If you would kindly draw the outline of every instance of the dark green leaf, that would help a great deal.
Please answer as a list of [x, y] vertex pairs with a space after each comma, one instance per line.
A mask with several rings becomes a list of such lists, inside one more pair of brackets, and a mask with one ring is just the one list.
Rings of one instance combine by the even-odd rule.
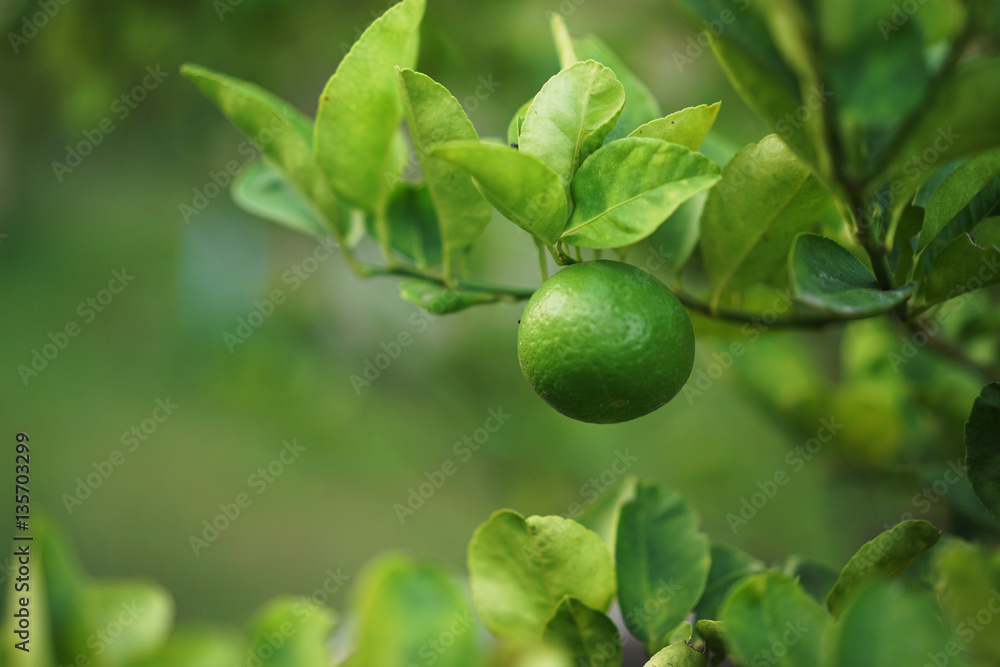
[[779, 566], [780, 571], [797, 580], [802, 588], [819, 603], [824, 604], [826, 599], [838, 578], [838, 573], [825, 565], [797, 555], [793, 555], [785, 559]]
[[920, 306], [930, 306], [981, 288], [1000, 283], [1000, 249], [976, 245], [968, 234], [963, 234], [946, 245], [934, 259], [930, 269], [918, 292], [916, 300]]
[[[954, 219], [965, 211], [970, 218], [973, 226], [988, 215], [990, 209], [996, 208], [997, 202], [978, 201], [979, 206], [973, 205], [973, 210], [969, 209], [969, 205], [975, 202], [979, 193], [1000, 175], [1000, 150], [994, 150], [973, 157], [965, 161], [947, 176], [934, 191], [927, 203], [925, 216], [918, 249], [922, 250], [928, 247], [949, 225]], [[971, 226], [963, 225], [965, 233], [971, 231]]]
[[969, 480], [978, 498], [994, 517], [1000, 518], [1000, 383], [994, 382], [985, 386], [975, 401], [965, 429], [966, 459]]
[[937, 542], [941, 535], [941, 531], [925, 520], [908, 520], [900, 523], [863, 545], [847, 563], [827, 598], [827, 607], [835, 617], [841, 614], [854, 596], [868, 583], [874, 579], [895, 577], [904, 571], [923, 553]]
[[422, 268], [439, 265], [442, 261], [442, 244], [440, 227], [433, 201], [427, 183], [416, 184], [403, 181], [399, 183], [391, 195], [387, 205], [386, 215], [392, 247], [402, 255]]
[[403, 0], [391, 7], [368, 27], [341, 62], [322, 92], [315, 125], [314, 146], [317, 158], [340, 195], [369, 213], [377, 213], [384, 204], [398, 174], [398, 132], [403, 113], [395, 69], [415, 67], [419, 43], [419, 29], [425, 7], [425, 0]]
[[651, 138], [679, 144], [694, 151], [698, 149], [713, 125], [718, 114], [721, 103], [717, 102], [711, 105], [702, 105], [695, 107], [689, 107], [659, 119], [651, 121], [637, 128], [627, 136]]
[[711, 567], [704, 592], [695, 609], [696, 616], [700, 619], [716, 619], [719, 605], [732, 586], [746, 576], [767, 569], [763, 562], [736, 548], [723, 543], [712, 543], [711, 548]]
[[573, 181], [572, 190], [576, 206], [563, 234], [563, 240], [571, 244], [594, 248], [610, 248], [628, 245], [646, 238], [685, 201], [719, 181], [719, 167], [702, 155], [681, 146], [653, 139], [627, 138], [607, 144], [596, 152], [582, 165]]
[[858, 317], [879, 314], [890, 310], [905, 300], [913, 290], [913, 284], [906, 285], [887, 291], [881, 290], [873, 273], [854, 254], [831, 239], [814, 234], [802, 233], [794, 239], [788, 261], [789, 275], [794, 297], [797, 301], [824, 312], [847, 317]]
[[486, 292], [467, 291], [447, 288], [436, 283], [420, 280], [401, 281], [399, 285], [401, 298], [423, 308], [436, 315], [443, 315], [455, 313], [473, 306], [494, 303], [500, 300], [499, 296]]
[[636, 488], [635, 497], [621, 508], [616, 545], [616, 567], [619, 601], [626, 626], [632, 634], [646, 643], [651, 652], [665, 646], [671, 632], [695, 606], [704, 591], [710, 567], [710, 551], [708, 537], [698, 530], [698, 518], [679, 495], [649, 482], [640, 481]]
[[577, 599], [572, 597], [566, 597], [561, 601], [553, 615], [546, 623], [543, 634], [543, 641], [566, 649], [576, 664], [581, 665], [591, 664], [594, 660], [599, 658], [602, 664], [611, 667], [620, 667], [622, 660], [622, 641], [614, 622], [602, 612], [589, 608]]
[[976, 244], [982, 247], [987, 248], [991, 247], [996, 248], [1000, 248], [1000, 216], [995, 216], [983, 220], [976, 229], [974, 233], [974, 237]]
[[473, 601], [485, 626], [497, 637], [539, 637], [546, 623], [565, 596], [573, 596], [592, 609], [606, 610], [614, 592], [614, 569], [610, 554], [598, 535], [574, 522], [560, 517], [523, 517], [510, 509], [497, 512], [477, 529], [470, 544], [468, 561]]

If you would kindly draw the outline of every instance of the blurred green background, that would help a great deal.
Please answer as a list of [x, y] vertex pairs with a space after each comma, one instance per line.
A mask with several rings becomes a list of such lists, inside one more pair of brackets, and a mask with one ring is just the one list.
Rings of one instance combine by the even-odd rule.
[[[494, 306], [436, 320], [400, 300], [393, 280], [358, 281], [333, 257], [293, 291], [281, 275], [314, 252], [314, 242], [242, 213], [223, 192], [186, 224], [180, 210], [239, 154], [240, 136], [177, 70], [187, 60], [260, 83], [312, 113], [320, 90], [349, 45], [386, 2], [244, 0], [240, 2], [68, 0], [65, 4], [12, 0], [0, 8], [6, 41], [0, 80], [0, 307], [4, 313], [0, 413], [8, 443], [21, 430], [33, 438], [33, 505], [65, 525], [89, 571], [101, 575], [148, 575], [164, 583], [177, 598], [179, 618], [241, 622], [250, 610], [278, 592], [309, 594], [324, 581], [328, 569], [351, 575], [372, 555], [391, 548], [437, 557], [461, 572], [470, 533], [495, 509], [508, 506], [527, 514], [564, 514], [617, 475], [609, 471], [620, 451], [636, 458], [629, 471], [674, 486], [700, 510], [709, 533], [772, 560], [796, 551], [838, 567], [862, 542], [915, 508], [911, 499], [923, 486], [911, 473], [874, 484], [864, 463], [892, 461], [925, 422], [899, 381], [853, 403], [817, 387], [841, 381], [841, 331], [807, 335], [766, 334], [700, 395], [682, 396], [647, 418], [616, 426], [589, 426], [560, 417], [537, 398], [520, 375], [514, 347], [520, 306]], [[707, 51], [679, 72], [673, 54], [689, 49], [694, 31], [666, 1], [469, 2], [430, 0], [419, 68], [448, 86], [460, 101], [474, 95], [481, 76], [500, 83], [486, 102], [466, 107], [482, 136], [503, 136], [510, 115], [558, 69], [545, 14], [560, 10], [575, 34], [598, 33], [650, 84], [665, 111], [723, 100], [717, 135], [740, 145], [763, 137], [765, 128], [745, 109]], [[529, 287], [538, 281], [533, 249], [525, 234], [497, 216], [473, 259], [476, 273]], [[790, 482], [734, 535], [726, 518], [778, 470], [793, 472]], [[834, 417], [845, 429], [800, 471], [793, 471], [785, 455], [817, 433], [821, 417]], [[196, 557], [189, 540], [243, 491], [253, 503]], [[287, 297], [246, 341], [230, 350], [223, 338], [276, 288]], [[394, 509], [448, 459], [458, 470], [403, 524]], [[414, 340], [369, 386], [356, 393], [351, 379], [404, 331]], [[484, 425], [490, 408], [511, 416], [467, 462], [452, 447]], [[259, 493], [249, 477], [276, 459], [286, 439], [306, 449]], [[72, 322], [81, 328], [36, 377], [18, 371]], [[122, 435], [152, 417], [158, 398], [180, 406], [132, 451]], [[81, 504], [65, 500], [117, 450], [124, 460]], [[101, 140], [73, 171], [57, 175], [52, 165], [90, 135]], [[937, 387], [966, 412], [977, 388], [961, 376]], [[115, 101], [142, 83], [148, 67], [169, 73], [131, 108]], [[703, 333], [695, 370], [710, 370], [727, 343]], [[135, 278], [92, 317], [87, 298], [102, 299], [116, 269]], [[943, 460], [961, 450], [958, 418], [934, 436]], [[10, 43], [45, 6], [57, 8], [25, 43]], [[0, 487], [7, 498], [14, 477], [5, 466]]]

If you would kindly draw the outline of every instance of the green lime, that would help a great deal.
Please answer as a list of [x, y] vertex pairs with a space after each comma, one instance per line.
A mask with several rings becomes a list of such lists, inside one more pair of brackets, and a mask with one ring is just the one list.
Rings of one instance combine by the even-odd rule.
[[521, 319], [518, 334], [518, 356], [523, 373], [534, 390], [555, 409], [569, 417], [590, 423], [617, 423], [640, 417], [664, 405], [681, 390], [693, 368], [695, 342], [691, 321], [679, 300], [660, 280], [630, 264], [601, 260], [574, 264], [562, 270], [541, 285], [528, 302]]

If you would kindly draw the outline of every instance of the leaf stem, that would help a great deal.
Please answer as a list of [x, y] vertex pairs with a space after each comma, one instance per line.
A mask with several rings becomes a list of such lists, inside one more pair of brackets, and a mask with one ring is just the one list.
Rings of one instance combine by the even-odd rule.
[[548, 279], [548, 260], [544, 243], [536, 237], [533, 237], [537, 248], [540, 272], [542, 283]]

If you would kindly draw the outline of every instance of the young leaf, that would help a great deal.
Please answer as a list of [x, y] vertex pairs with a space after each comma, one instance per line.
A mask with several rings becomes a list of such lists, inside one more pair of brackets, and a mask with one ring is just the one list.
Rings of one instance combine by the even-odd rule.
[[667, 646], [652, 656], [644, 667], [707, 667], [707, 655], [694, 648], [685, 642], [677, 642]]
[[707, 271], [714, 287], [713, 303], [718, 304], [736, 285], [745, 288], [764, 280], [784, 261], [796, 234], [809, 229], [831, 201], [830, 196], [807, 168], [776, 135], [769, 135], [756, 144], [749, 145], [735, 155], [722, 171], [722, 180], [709, 194], [702, 217], [702, 249]]
[[886, 665], [917, 666], [932, 664], [933, 656], [940, 655], [946, 664], [948, 657], [943, 652], [948, 646], [950, 633], [940, 621], [938, 609], [927, 596], [911, 592], [883, 581], [876, 581], [862, 592], [834, 626], [828, 642], [828, 659], [823, 664], [832, 667], [882, 667]]
[[[1000, 150], [993, 150], [973, 157], [965, 161], [947, 176], [934, 191], [927, 203], [918, 249], [922, 251], [935, 241], [952, 220], [959, 216], [988, 184], [1000, 175]], [[977, 222], [988, 215], [988, 206], [981, 206], [986, 212], [973, 212]]]
[[607, 141], [613, 141], [624, 137], [638, 127], [662, 115], [659, 104], [651, 91], [611, 49], [592, 34], [580, 39], [574, 40], [573, 46], [579, 60], [594, 60], [604, 65], [612, 70], [625, 91], [625, 103], [614, 127], [608, 135]]
[[552, 35], [560, 61], [560, 69], [566, 69], [580, 60], [575, 53], [573, 39], [562, 15], [556, 12], [552, 12], [549, 16]]
[[[983, 609], [995, 609], [1000, 602], [1000, 570], [993, 567], [986, 555], [979, 547], [956, 540], [940, 546], [941, 551], [935, 560], [934, 568], [937, 575], [939, 599], [951, 627], [958, 627], [968, 619], [974, 618]], [[1000, 664], [1000, 632], [959, 633], [959, 640], [984, 663]]]
[[535, 157], [502, 145], [476, 142], [449, 142], [435, 145], [429, 151], [430, 155], [456, 164], [471, 174], [484, 196], [501, 214], [539, 239], [551, 245], [557, 241], [568, 216], [568, 199], [557, 174]]
[[[358, 584], [353, 604], [357, 622], [356, 651], [348, 663], [353, 667], [385, 667], [389, 665], [423, 664], [427, 659], [427, 651], [447, 636], [451, 643], [447, 650], [433, 653], [436, 665], [443, 667], [466, 667], [479, 664], [478, 626], [465, 594], [446, 572], [434, 565], [415, 562], [405, 556], [389, 554], [368, 565]], [[323, 666], [331, 665], [328, 657]]]
[[711, 105], [702, 105], [695, 107], [689, 107], [659, 119], [651, 121], [637, 128], [627, 136], [631, 137], [651, 138], [678, 144], [686, 147], [693, 151], [697, 151], [716, 119], [721, 103], [717, 102]]
[[614, 594], [614, 571], [610, 554], [598, 536], [575, 522], [559, 517], [523, 517], [510, 509], [497, 512], [476, 530], [469, 547], [469, 570], [473, 601], [485, 626], [497, 637], [538, 637], [564, 596], [573, 596], [592, 609], [605, 610]]
[[527, 111], [533, 101], [533, 99], [524, 103], [516, 112], [509, 123], [507, 135], [508, 144], [516, 148], [520, 140], [520, 134]]
[[430, 156], [428, 151], [434, 144], [454, 140], [478, 141], [478, 135], [458, 101], [442, 86], [425, 75], [405, 69], [399, 71], [399, 78], [409, 131], [436, 211], [443, 243], [444, 263], [449, 270], [457, 259], [482, 233], [492, 217], [492, 209], [476, 188], [467, 172], [456, 165]]
[[811, 233], [800, 233], [793, 242], [788, 259], [789, 276], [794, 297], [797, 301], [824, 312], [846, 317], [862, 317], [887, 312], [906, 299], [915, 287], [910, 284], [887, 291], [881, 290], [873, 273], [854, 254], [831, 239]]
[[916, 301], [920, 306], [930, 306], [981, 288], [1000, 283], [1000, 250], [995, 247], [982, 247], [976, 244], [968, 234], [963, 234], [946, 245], [934, 259], [930, 269], [917, 294]]
[[594, 248], [612, 248], [632, 244], [648, 236], [685, 201], [719, 181], [719, 167], [707, 158], [684, 147], [654, 139], [626, 138], [606, 145], [596, 152], [582, 165], [573, 181], [572, 190], [576, 205], [562, 238], [571, 244]]
[[326, 667], [331, 664], [332, 655], [329, 646], [329, 638], [337, 619], [332, 610], [317, 604], [311, 599], [287, 596], [274, 599], [264, 605], [255, 615], [250, 625], [250, 638], [245, 655], [258, 658], [261, 667]]
[[633, 635], [644, 641], [652, 653], [665, 646], [670, 633], [688, 614], [702, 596], [710, 568], [709, 540], [706, 535], [698, 530], [698, 518], [679, 495], [645, 481], [639, 481], [634, 498], [622, 507], [616, 543], [616, 567], [619, 602], [626, 626]]
[[994, 382], [984, 386], [979, 396], [975, 401], [965, 429], [966, 459], [969, 480], [976, 495], [985, 508], [996, 518], [1000, 518], [1000, 383]]
[[419, 267], [424, 268], [441, 264], [443, 256], [442, 249], [442, 232], [434, 201], [427, 182], [416, 184], [403, 181], [398, 184], [391, 195], [386, 207], [386, 217], [392, 247]]
[[824, 609], [814, 600], [791, 578], [781, 573], [770, 571], [749, 576], [732, 588], [720, 608], [719, 615], [725, 627], [727, 646], [730, 652], [737, 657], [740, 665], [749, 665], [769, 658], [782, 667], [814, 667], [822, 663], [821, 652], [824, 637], [832, 621]]
[[341, 215], [340, 206], [326, 176], [313, 155], [311, 122], [307, 117], [280, 98], [254, 84], [227, 76], [193, 64], [187, 64], [181, 68], [182, 74], [196, 84], [236, 127], [242, 131], [264, 154], [280, 167], [305, 197], [311, 200], [318, 211], [330, 223], [332, 232], [342, 238], [347, 235], [348, 225]]
[[490, 293], [458, 290], [450, 289], [436, 283], [420, 280], [408, 280], [399, 283], [400, 295], [402, 299], [425, 309], [435, 315], [442, 315], [455, 313], [473, 306], [494, 303], [500, 300], [499, 296]]
[[712, 543], [710, 552], [711, 564], [705, 589], [694, 611], [698, 619], [715, 619], [721, 602], [732, 586], [748, 575], [765, 570], [766, 566], [763, 562], [736, 548], [723, 543]]
[[394, 67], [415, 67], [419, 43], [419, 28], [425, 8], [425, 0], [402, 0], [373, 22], [357, 41], [327, 83], [321, 96], [314, 131], [314, 147], [317, 158], [340, 195], [371, 214], [375, 213], [384, 205], [396, 174], [394, 147], [403, 113]]
[[564, 597], [551, 618], [547, 621], [543, 633], [543, 640], [547, 643], [565, 648], [578, 665], [590, 664], [594, 658], [600, 656], [602, 665], [613, 667], [620, 667], [622, 660], [622, 641], [614, 622], [604, 613], [588, 607], [574, 597]]
[[327, 229], [320, 216], [309, 202], [282, 171], [263, 161], [258, 161], [245, 167], [233, 183], [231, 193], [234, 202], [242, 209], [257, 216], [311, 236], [321, 236], [327, 234]]
[[848, 562], [829, 594], [826, 601], [828, 610], [836, 617], [840, 615], [857, 592], [873, 579], [894, 577], [904, 571], [925, 551], [938, 542], [942, 532], [928, 522], [921, 520], [908, 520], [898, 524], [862, 546]]
[[576, 63], [550, 78], [535, 97], [527, 112], [520, 134], [519, 151], [534, 156], [553, 170], [567, 189], [578, 167], [592, 153], [600, 147], [617, 120], [625, 100], [624, 90], [610, 69], [594, 61]]

